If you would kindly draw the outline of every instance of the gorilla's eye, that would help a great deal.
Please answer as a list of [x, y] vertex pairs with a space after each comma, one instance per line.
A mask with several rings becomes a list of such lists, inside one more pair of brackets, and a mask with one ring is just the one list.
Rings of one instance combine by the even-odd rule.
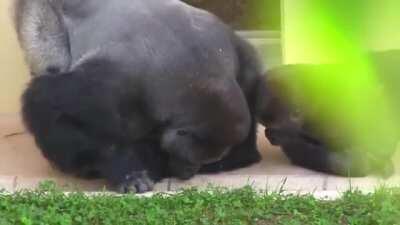
[[177, 133], [177, 135], [182, 136], [186, 136], [190, 133], [188, 131], [184, 130], [178, 130]]

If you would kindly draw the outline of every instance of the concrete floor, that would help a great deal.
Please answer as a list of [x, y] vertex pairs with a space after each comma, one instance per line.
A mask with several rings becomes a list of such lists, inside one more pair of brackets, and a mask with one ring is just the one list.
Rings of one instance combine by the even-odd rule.
[[[279, 148], [270, 145], [260, 128], [258, 142], [259, 148], [263, 156], [263, 160], [259, 163], [250, 167], [230, 172], [222, 173], [214, 175], [199, 175], [188, 181], [183, 182], [175, 179], [166, 179], [162, 182], [156, 185], [156, 191], [174, 191], [181, 188], [193, 186], [204, 187], [210, 184], [221, 186], [236, 187], [241, 187], [247, 184], [250, 184], [257, 188], [273, 191], [282, 189], [289, 192], [313, 192], [321, 193], [328, 192], [335, 193], [346, 190], [351, 186], [359, 188], [366, 191], [372, 191], [376, 186], [384, 184], [392, 186], [400, 184], [400, 176], [396, 175], [386, 180], [382, 180], [374, 177], [360, 178], [346, 178], [331, 176], [301, 168], [291, 165], [287, 159], [282, 153]], [[74, 178], [61, 173], [53, 169], [45, 159], [41, 156], [40, 152], [35, 145], [31, 136], [26, 133], [18, 115], [0, 115], [0, 189], [5, 189], [11, 191], [36, 187], [39, 182], [43, 180], [54, 180], [61, 186], [66, 187], [66, 190], [77, 189], [85, 191], [99, 191], [103, 190], [105, 183], [101, 180], [89, 181]]]

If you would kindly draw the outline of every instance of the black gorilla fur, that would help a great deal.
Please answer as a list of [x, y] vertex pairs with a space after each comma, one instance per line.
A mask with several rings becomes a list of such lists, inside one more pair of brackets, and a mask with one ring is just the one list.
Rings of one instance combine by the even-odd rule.
[[[143, 192], [151, 190], [155, 182], [165, 177], [174, 176], [184, 179], [190, 178], [198, 172], [207, 173], [234, 169], [258, 162], [261, 158], [256, 145], [256, 123], [265, 111], [267, 92], [261, 65], [252, 46], [240, 38], [229, 28], [212, 15], [174, 0], [131, 1], [127, 0], [104, 1], [102, 5], [96, 0], [62, 2], [63, 7], [47, 7], [46, 10], [55, 10], [49, 14], [64, 14], [53, 21], [59, 29], [38, 29], [39, 32], [50, 31], [57, 33], [63, 30], [69, 38], [60, 40], [56, 47], [68, 44], [54, 63], [47, 50], [50, 43], [40, 39], [37, 44], [28, 42], [46, 35], [37, 35], [19, 31], [22, 46], [36, 46], [25, 51], [30, 62], [33, 78], [22, 98], [24, 121], [46, 158], [62, 171], [84, 177], [104, 177], [119, 191]], [[29, 12], [29, 4], [49, 4], [38, 0], [30, 1], [20, 0], [19, 16], [34, 16], [38, 11]], [[27, 31], [30, 25], [45, 26], [46, 22], [23, 24], [21, 19], [18, 29]], [[66, 58], [64, 52], [71, 52]]]
[[[322, 75], [321, 72], [329, 71], [333, 65], [336, 69], [339, 65], [294, 64], [296, 65], [286, 65], [275, 68], [268, 71], [268, 79], [267, 83], [270, 88], [269, 114], [267, 123], [268, 127], [265, 131], [265, 135], [273, 145], [279, 145], [288, 157], [294, 164], [307, 168], [323, 172], [345, 176], [364, 176], [368, 174], [375, 173], [385, 176], [390, 176], [393, 172], [393, 166], [391, 158], [396, 148], [396, 144], [400, 139], [399, 133], [395, 134], [388, 134], [392, 137], [385, 137], [384, 142], [378, 144], [378, 146], [369, 146], [373, 149], [369, 153], [367, 149], [360, 149], [346, 139], [346, 135], [340, 128], [336, 128], [334, 124], [326, 130], [322, 130], [318, 121], [310, 117], [306, 117], [302, 110], [293, 102], [289, 102], [285, 95], [289, 90], [285, 82], [295, 77]], [[398, 89], [400, 68], [399, 65], [400, 61], [400, 50], [389, 50], [391, 51], [373, 52], [367, 56], [371, 58], [372, 65], [378, 76], [381, 83], [381, 87], [389, 94], [396, 99], [400, 98]], [[377, 100], [372, 103], [375, 107], [379, 107], [379, 96]], [[393, 106], [399, 114], [400, 108], [397, 103]], [[375, 118], [377, 121], [369, 121], [366, 123], [379, 123], [379, 118]], [[315, 108], [315, 115], [319, 115], [318, 110], [323, 106], [319, 106], [319, 108]], [[313, 107], [312, 104], [302, 107]], [[295, 98], [301, 98], [301, 96], [291, 96]], [[370, 132], [379, 132], [372, 129]], [[332, 115], [336, 115], [333, 110]]]
[[[75, 72], [66, 73], [55, 76], [51, 75], [45, 75], [34, 78], [23, 96], [23, 115], [25, 123], [30, 131], [34, 134], [37, 143], [44, 155], [48, 159], [63, 171], [89, 178], [107, 177], [113, 183], [117, 184], [125, 180], [124, 176], [130, 172], [148, 170], [150, 177], [156, 181], [160, 180], [164, 176], [166, 159], [164, 153], [154, 151], [160, 148], [150, 140], [134, 140], [130, 139], [129, 115], [125, 115], [130, 111], [131, 105], [124, 105], [124, 98], [129, 98], [130, 93], [124, 93], [123, 88], [135, 90], [135, 86], [125, 82], [127, 77], [119, 76], [116, 71], [110, 71], [105, 61], [99, 60], [93, 60]], [[131, 106], [141, 108], [140, 103]]]

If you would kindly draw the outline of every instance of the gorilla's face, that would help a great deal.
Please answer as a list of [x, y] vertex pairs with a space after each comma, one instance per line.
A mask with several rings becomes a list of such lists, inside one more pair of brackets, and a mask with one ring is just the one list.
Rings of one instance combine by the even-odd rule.
[[201, 165], [207, 164], [218, 161], [228, 154], [232, 147], [241, 143], [248, 136], [251, 123], [251, 117], [246, 103], [240, 91], [236, 91], [237, 89], [233, 88], [222, 92], [200, 95], [190, 98], [186, 95], [179, 110], [181, 116], [177, 116], [175, 120], [164, 130], [161, 140], [161, 148], [170, 154], [170, 169], [173, 175], [183, 178], [189, 178], [197, 172]]
[[170, 154], [169, 165], [169, 170], [173, 175], [183, 179], [189, 178], [195, 174], [200, 169], [201, 165], [218, 161], [226, 155], [230, 150], [234, 143], [228, 142], [223, 143], [217, 140], [220, 136], [218, 135], [210, 136], [210, 133], [201, 133], [201, 129], [181, 128], [170, 129], [164, 133], [162, 140], [162, 148]]
[[230, 148], [229, 143], [219, 143], [214, 139], [218, 137], [209, 136], [209, 134], [204, 135], [195, 129], [186, 128], [180, 128], [176, 129], [171, 129], [166, 132], [163, 137], [163, 146], [168, 152], [173, 153], [176, 157], [193, 164], [205, 164], [214, 162], [220, 159], [225, 154], [229, 151]]

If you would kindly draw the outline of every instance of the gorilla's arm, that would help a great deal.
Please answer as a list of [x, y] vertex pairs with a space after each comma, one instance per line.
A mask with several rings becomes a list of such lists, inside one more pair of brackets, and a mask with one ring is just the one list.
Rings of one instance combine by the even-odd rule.
[[61, 72], [67, 71], [71, 61], [68, 34], [61, 11], [62, 9], [62, 0], [14, 0], [14, 22], [20, 44], [24, 52], [26, 60], [29, 65], [32, 75], [38, 75]]

